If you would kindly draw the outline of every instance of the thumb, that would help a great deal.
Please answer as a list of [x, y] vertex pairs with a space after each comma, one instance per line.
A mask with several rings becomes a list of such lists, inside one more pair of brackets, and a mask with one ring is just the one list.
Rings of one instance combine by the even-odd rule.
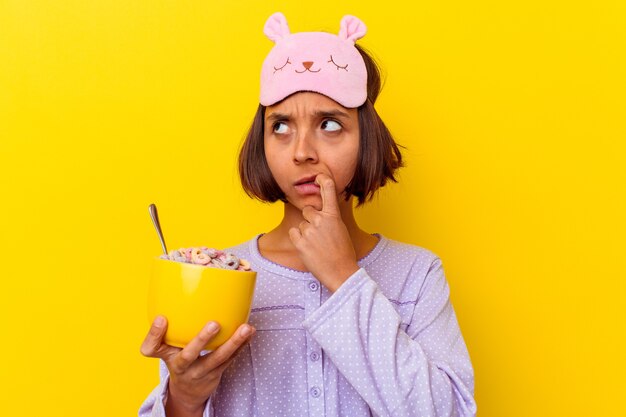
[[325, 174], [320, 174], [316, 177], [315, 181], [320, 187], [320, 191], [322, 198], [322, 211], [327, 213], [340, 215], [339, 210], [337, 199], [335, 184], [334, 180], [329, 176]]
[[141, 354], [148, 357], [158, 357], [162, 342], [167, 329], [167, 323], [166, 319], [162, 316], [157, 316], [153, 322], [151, 327], [142, 344], [140, 350]]

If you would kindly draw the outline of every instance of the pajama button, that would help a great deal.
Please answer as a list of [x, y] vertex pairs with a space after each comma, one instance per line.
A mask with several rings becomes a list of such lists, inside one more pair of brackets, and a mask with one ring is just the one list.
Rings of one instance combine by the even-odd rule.
[[317, 352], [312, 352], [310, 355], [310, 357], [311, 361], [315, 361], [319, 360], [320, 356]]
[[312, 280], [309, 284], [309, 287], [310, 291], [317, 291], [319, 288], [319, 284], [317, 282], [313, 281]]
[[321, 394], [321, 390], [317, 387], [315, 386], [310, 389], [310, 395], [315, 398], [318, 398]]

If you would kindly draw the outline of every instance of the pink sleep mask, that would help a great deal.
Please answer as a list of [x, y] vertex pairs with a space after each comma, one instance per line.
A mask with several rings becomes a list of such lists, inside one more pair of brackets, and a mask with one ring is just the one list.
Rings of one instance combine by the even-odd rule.
[[264, 34], [276, 43], [263, 62], [261, 76], [260, 104], [270, 106], [298, 91], [311, 91], [325, 95], [347, 108], [355, 108], [363, 104], [367, 98], [367, 72], [363, 58], [355, 46], [356, 40], [362, 38], [366, 32], [366, 25], [356, 17], [347, 15], [341, 19], [339, 35], [322, 32], [303, 32], [291, 34], [285, 17], [282, 13], [278, 12], [271, 15], [264, 26]]

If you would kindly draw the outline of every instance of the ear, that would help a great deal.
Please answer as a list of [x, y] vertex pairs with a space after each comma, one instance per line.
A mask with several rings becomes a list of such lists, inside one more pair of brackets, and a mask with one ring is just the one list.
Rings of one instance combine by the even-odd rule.
[[290, 31], [285, 17], [281, 12], [276, 12], [268, 18], [265, 24], [264, 29], [264, 34], [271, 40], [276, 43], [281, 39], [289, 35]]
[[348, 40], [354, 43], [359, 39], [363, 37], [366, 33], [367, 29], [364, 23], [358, 18], [354, 16], [350, 15], [345, 15], [342, 19], [340, 25], [339, 37], [344, 40]]

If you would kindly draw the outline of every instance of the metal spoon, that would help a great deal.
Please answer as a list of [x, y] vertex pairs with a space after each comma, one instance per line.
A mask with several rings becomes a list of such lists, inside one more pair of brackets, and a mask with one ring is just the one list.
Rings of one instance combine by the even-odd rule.
[[167, 251], [166, 246], [160, 225], [158, 217], [158, 214], [157, 209], [155, 204], [150, 204], [149, 207], [150, 216], [151, 216], [154, 226], [158, 234], [164, 254], [168, 255], [167, 254]]

